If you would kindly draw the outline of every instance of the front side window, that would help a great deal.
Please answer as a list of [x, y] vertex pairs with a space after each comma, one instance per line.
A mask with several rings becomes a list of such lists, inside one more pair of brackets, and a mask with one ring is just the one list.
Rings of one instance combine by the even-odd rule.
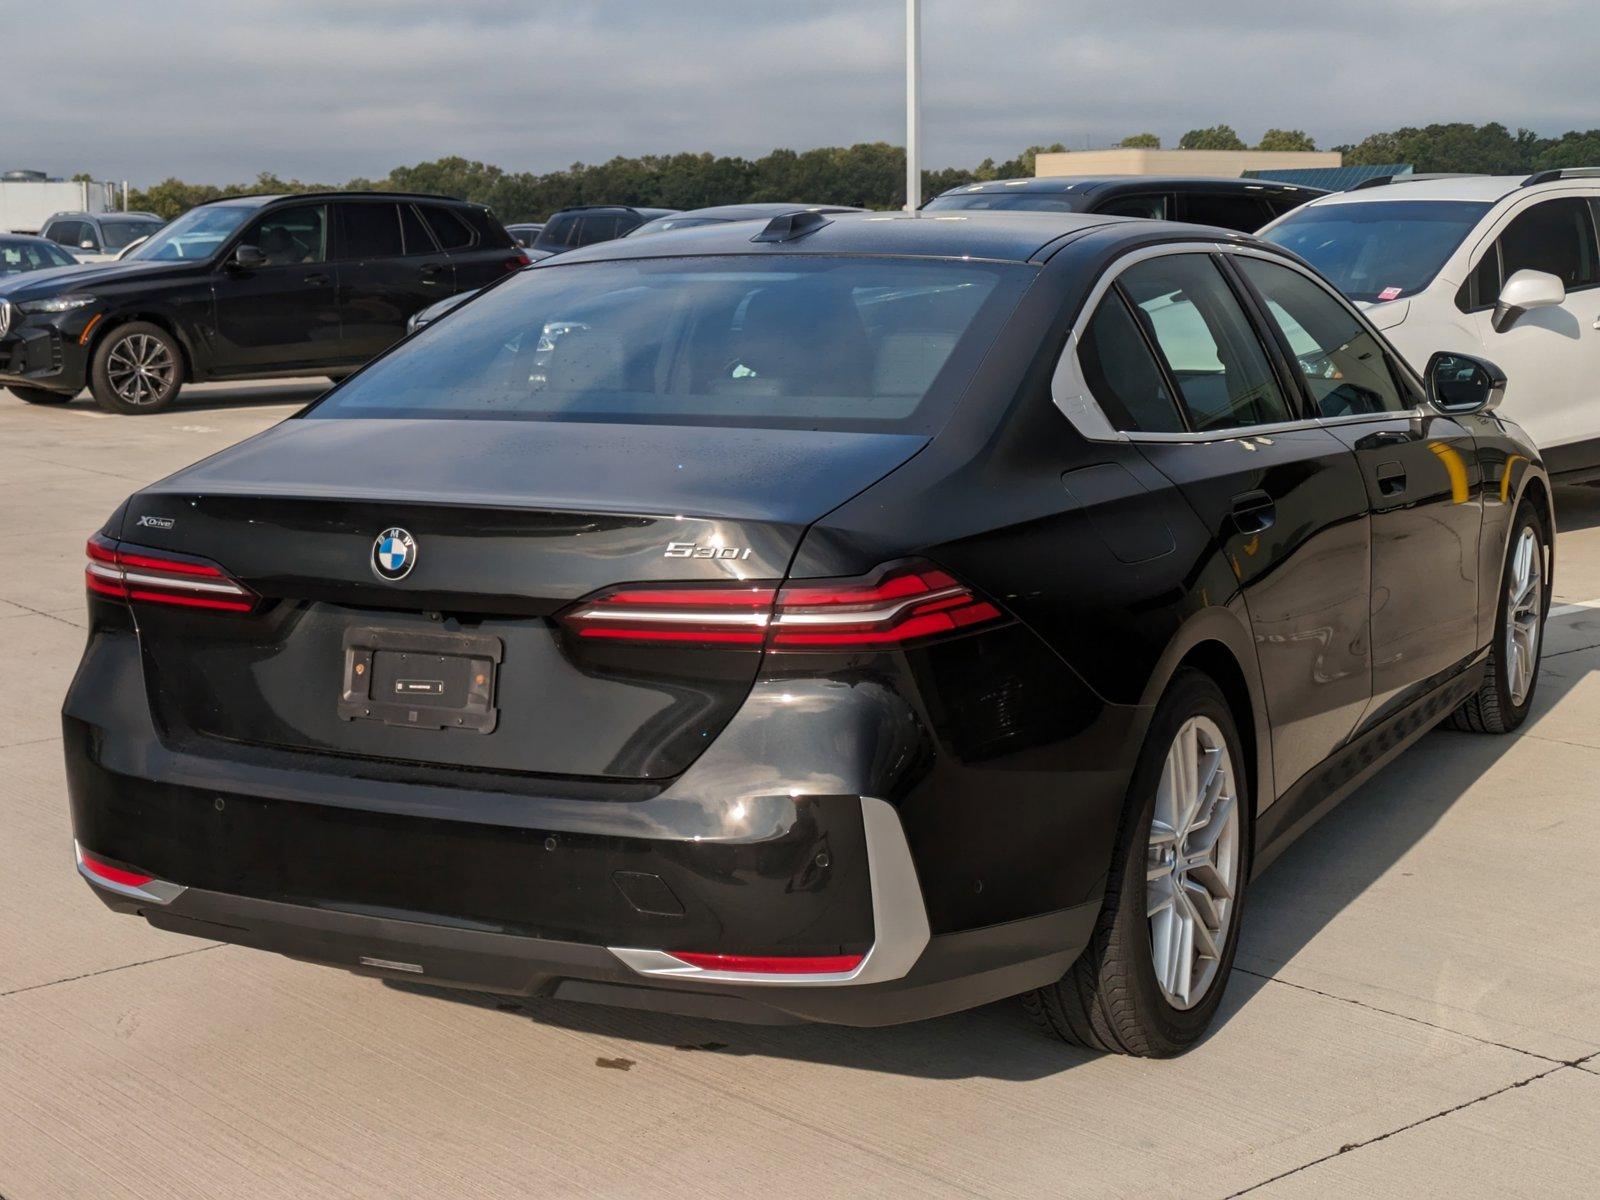
[[1308, 205], [1296, 210], [1260, 236], [1299, 255], [1351, 300], [1385, 302], [1413, 295], [1427, 287], [1492, 206], [1486, 203], [1447, 201], [1352, 201]]
[[1120, 275], [1119, 282], [1149, 336], [1164, 358], [1194, 431], [1207, 432], [1293, 420], [1293, 413], [1257, 336], [1236, 296], [1209, 255], [1176, 253], [1137, 264]]
[[1185, 197], [1185, 220], [1191, 223], [1214, 226], [1244, 232], [1253, 232], [1269, 219], [1270, 213], [1258, 197], [1220, 194], [1190, 194]]
[[1501, 284], [1519, 270], [1530, 269], [1556, 275], [1568, 289], [1587, 287], [1600, 281], [1594, 226], [1588, 204], [1579, 197], [1564, 197], [1536, 204], [1515, 218], [1499, 237]]
[[61, 221], [50, 224], [45, 235], [51, 240], [59, 244], [75, 248], [79, 248], [80, 243], [84, 240], [84, 223], [80, 221]]
[[306, 205], [272, 211], [264, 216], [244, 235], [243, 242], [258, 247], [266, 257], [266, 266], [297, 265], [326, 262], [328, 257], [326, 205]]
[[1236, 264], [1262, 297], [1289, 346], [1319, 414], [1327, 418], [1403, 411], [1412, 406], [1395, 379], [1383, 347], [1347, 305], [1292, 268], [1241, 255]]
[[910, 259], [729, 256], [638, 260], [540, 268], [514, 276], [365, 369], [312, 410], [311, 417], [443, 418], [645, 423], [877, 431], [932, 430], [958, 398], [978, 360], [1033, 275], [1031, 267], [987, 263], [928, 263]]
[[152, 235], [149, 240], [130, 251], [126, 258], [131, 260], [152, 261], [200, 260], [210, 258], [257, 209], [253, 206], [219, 204], [196, 207], [181, 215]]

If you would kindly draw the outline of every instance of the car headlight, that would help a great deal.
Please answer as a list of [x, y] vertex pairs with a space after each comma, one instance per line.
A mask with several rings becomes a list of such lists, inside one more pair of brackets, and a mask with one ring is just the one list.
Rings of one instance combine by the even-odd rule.
[[67, 295], [46, 299], [21, 303], [18, 307], [24, 313], [40, 314], [59, 313], [88, 306], [97, 302], [94, 296], [74, 295]]

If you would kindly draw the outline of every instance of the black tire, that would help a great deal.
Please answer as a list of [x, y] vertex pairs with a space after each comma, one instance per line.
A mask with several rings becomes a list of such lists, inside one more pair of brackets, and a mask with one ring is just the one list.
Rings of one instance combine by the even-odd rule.
[[[93, 354], [90, 376], [90, 387], [96, 403], [107, 412], [129, 415], [141, 415], [160, 411], [168, 407], [177, 396], [184, 381], [185, 373], [182, 351], [175, 337], [159, 326], [145, 322], [130, 322], [114, 329], [102, 339]], [[161, 363], [158, 374], [152, 365], [152, 374], [137, 385], [129, 385], [128, 365], [130, 361]]]
[[[1068, 1042], [1091, 1049], [1148, 1057], [1167, 1057], [1186, 1051], [1205, 1034], [1221, 1001], [1237, 948], [1245, 881], [1249, 874], [1251, 775], [1228, 703], [1210, 678], [1190, 669], [1179, 673], [1158, 705], [1133, 775], [1101, 915], [1088, 947], [1060, 981], [1022, 996], [1023, 1005], [1041, 1027]], [[1223, 944], [1210, 985], [1191, 1008], [1176, 1007], [1164, 995], [1152, 961], [1151, 918], [1146, 914], [1150, 832], [1167, 751], [1185, 724], [1193, 717], [1208, 717], [1221, 732], [1234, 767], [1238, 838], [1235, 892], [1223, 926]]]
[[68, 404], [74, 397], [75, 393], [66, 393], [37, 388], [14, 385], [8, 385], [8, 390], [26, 403], [40, 405]]
[[[1477, 733], [1506, 734], [1520, 727], [1526, 719], [1537, 688], [1544, 627], [1549, 608], [1551, 559], [1549, 533], [1543, 518], [1534, 506], [1525, 502], [1518, 509], [1507, 546], [1507, 554], [1501, 577], [1494, 635], [1480, 686], [1446, 721], [1451, 728]], [[1507, 630], [1513, 607], [1511, 593], [1517, 547], [1527, 530], [1531, 530], [1537, 542], [1540, 593], [1536, 606], [1538, 621], [1534, 642], [1532, 674], [1519, 704], [1516, 700], [1507, 654]]]

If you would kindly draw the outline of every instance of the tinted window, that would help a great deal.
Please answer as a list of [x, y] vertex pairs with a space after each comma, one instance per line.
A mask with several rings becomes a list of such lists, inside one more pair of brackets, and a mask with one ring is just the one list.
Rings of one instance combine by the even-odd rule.
[[1122, 431], [1171, 432], [1184, 430], [1184, 423], [1158, 364], [1119, 290], [1113, 290], [1104, 298], [1083, 333], [1079, 345], [1079, 362], [1088, 386], [1111, 424]]
[[577, 229], [578, 218], [571, 214], [561, 214], [552, 217], [538, 235], [535, 242], [536, 246], [541, 248], [560, 249], [569, 246]]
[[477, 234], [477, 245], [486, 248], [510, 248], [517, 244], [513, 238], [488, 210], [476, 207], [469, 206], [459, 210], [455, 210], [457, 215], [466, 221]]
[[60, 244], [77, 248], [84, 237], [84, 223], [79, 221], [60, 221], [49, 224], [44, 236]]
[[1241, 255], [1235, 262], [1260, 294], [1285, 337], [1321, 416], [1332, 417], [1406, 410], [1412, 404], [1397, 384], [1383, 348], [1348, 306], [1294, 269]]
[[939, 196], [924, 205], [924, 211], [959, 210], [1020, 210], [1062, 212], [1076, 211], [1077, 206], [1072, 197], [1060, 192], [1018, 192], [981, 192]]
[[1167, 219], [1171, 214], [1170, 197], [1162, 193], [1114, 197], [1096, 206], [1094, 211], [1102, 214], [1157, 219]]
[[1426, 287], [1491, 207], [1485, 203], [1445, 201], [1355, 201], [1344, 203], [1320, 203], [1299, 208], [1261, 236], [1298, 254], [1350, 299], [1382, 302], [1411, 295]]
[[148, 220], [138, 221], [118, 219], [114, 220], [101, 220], [100, 225], [104, 247], [109, 250], [121, 250], [138, 238], [148, 237], [161, 227], [162, 222]]
[[1210, 225], [1245, 232], [1253, 232], [1270, 218], [1270, 213], [1259, 197], [1221, 194], [1190, 194], [1184, 197], [1185, 219], [1192, 223]]
[[1500, 262], [1503, 278], [1508, 279], [1519, 270], [1530, 269], [1557, 275], [1569, 289], [1588, 286], [1600, 281], [1593, 224], [1588, 204], [1580, 197], [1567, 197], [1538, 203], [1515, 218], [1499, 238]]
[[420, 209], [439, 246], [446, 250], [462, 249], [472, 244], [473, 234], [469, 227], [451, 210], [435, 205], [421, 205]]
[[341, 258], [358, 260], [400, 257], [404, 251], [398, 205], [387, 203], [342, 203], [334, 206], [339, 215], [341, 230]]
[[630, 219], [625, 227], [623, 223], [625, 219], [621, 214], [606, 213], [585, 216], [581, 218], [575, 244], [580, 247], [617, 238], [627, 228], [631, 228], [635, 222]]
[[1192, 429], [1210, 431], [1291, 420], [1292, 412], [1251, 324], [1215, 263], [1205, 254], [1169, 255], [1133, 266], [1120, 276], [1120, 283], [1163, 356], [1180, 392]]
[[272, 211], [260, 219], [243, 237], [243, 243], [256, 245], [266, 257], [266, 266], [278, 266], [325, 262], [328, 256], [326, 209], [324, 205], [308, 205]]
[[437, 247], [431, 235], [413, 206], [408, 204], [402, 204], [398, 207], [400, 211], [404, 253], [408, 255], [435, 253]]
[[945, 412], [1033, 273], [1015, 265], [786, 256], [778, 262], [764, 257], [654, 259], [548, 268], [523, 273], [485, 293], [350, 380], [313, 411], [313, 417], [432, 417], [765, 426], [812, 429], [921, 429]]

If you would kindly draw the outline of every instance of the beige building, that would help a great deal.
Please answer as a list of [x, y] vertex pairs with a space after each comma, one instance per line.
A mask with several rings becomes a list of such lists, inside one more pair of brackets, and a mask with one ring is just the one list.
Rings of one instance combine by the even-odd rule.
[[1338, 152], [1175, 150], [1157, 149], [1117, 148], [1113, 149], [1037, 154], [1035, 177], [1068, 176], [1190, 176], [1239, 178], [1249, 171], [1342, 167], [1342, 155]]

